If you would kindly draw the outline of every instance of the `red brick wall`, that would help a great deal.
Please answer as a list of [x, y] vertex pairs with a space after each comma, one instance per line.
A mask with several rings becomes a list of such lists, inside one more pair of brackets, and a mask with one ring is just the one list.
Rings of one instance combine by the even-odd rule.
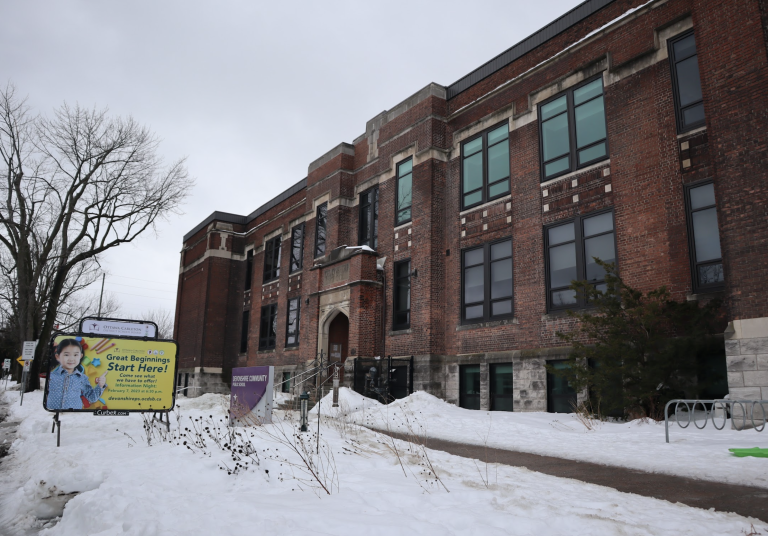
[[[636, 12], [620, 26], [559, 56], [557, 60], [520, 79], [513, 79], [645, 0], [619, 0], [447, 102], [432, 94], [381, 125], [377, 141], [378, 158], [369, 161], [369, 136], [356, 142], [354, 155], [340, 154], [308, 173], [308, 187], [246, 225], [248, 233], [227, 239], [227, 245], [237, 256], [232, 259], [210, 258], [180, 276], [176, 334], [182, 346], [182, 365], [201, 355], [205, 363], [293, 365], [315, 358], [322, 270], [312, 270], [315, 237], [314, 200], [327, 194], [333, 207], [328, 210], [326, 254], [338, 246], [357, 244], [359, 185], [379, 176], [379, 256], [385, 257], [386, 305], [382, 318], [381, 286], [365, 283], [350, 287], [350, 347], [359, 355], [453, 355], [562, 346], [556, 332], [572, 329], [574, 322], [563, 313], [547, 314], [543, 232], [544, 225], [604, 208], [614, 210], [619, 271], [627, 282], [645, 291], [666, 284], [677, 299], [684, 299], [692, 291], [683, 185], [702, 179], [714, 179], [727, 284], [725, 291], [729, 319], [768, 316], [768, 259], [767, 178], [768, 76], [766, 48], [768, 2], [753, 0], [670, 0]], [[491, 115], [514, 110], [513, 121], [522, 119], [536, 93], [577, 72], [598, 72], [599, 61], [606, 61], [610, 73], [624, 72], [623, 78], [604, 87], [610, 161], [546, 187], [546, 198], [540, 183], [538, 122], [534, 120], [510, 132], [511, 198], [465, 214], [460, 215], [460, 172], [456, 138]], [[512, 236], [514, 273], [514, 320], [483, 325], [460, 326], [461, 249]], [[653, 62], [655, 33], [691, 16], [696, 36], [707, 123], [706, 131], [677, 136], [669, 61]], [[252, 292], [243, 293], [244, 249], [280, 227], [287, 238], [291, 220], [306, 216], [304, 264], [300, 279], [288, 276], [289, 242], [283, 241], [281, 279], [262, 289], [263, 252], [255, 254]], [[419, 276], [412, 278], [411, 328], [391, 335], [393, 263], [408, 258]], [[395, 154], [408, 150], [415, 154], [412, 226], [395, 230]], [[278, 302], [277, 349], [258, 352], [260, 305]], [[219, 244], [218, 231], [201, 230], [184, 245], [183, 261], [186, 267]], [[300, 348], [284, 349], [288, 297], [301, 296]], [[350, 258], [350, 280], [378, 280], [374, 262], [368, 254]], [[251, 308], [248, 356], [238, 356], [241, 311]], [[384, 349], [381, 345], [382, 322], [387, 335]], [[487, 93], [512, 80], [492, 96]], [[435, 158], [425, 156], [431, 148]]]

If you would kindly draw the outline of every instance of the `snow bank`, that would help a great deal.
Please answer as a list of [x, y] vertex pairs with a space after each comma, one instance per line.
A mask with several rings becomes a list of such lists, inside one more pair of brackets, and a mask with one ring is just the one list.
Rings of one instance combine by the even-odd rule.
[[383, 407], [381, 411], [349, 415], [350, 420], [370, 427], [407, 433], [413, 431], [437, 438], [477, 445], [486, 444], [493, 447], [631, 468], [646, 471], [677, 475], [706, 480], [768, 488], [768, 475], [765, 459], [733, 457], [728, 448], [749, 448], [768, 445], [768, 430], [761, 433], [751, 430], [715, 430], [710, 421], [704, 430], [697, 430], [693, 423], [686, 429], [679, 428], [676, 423], [670, 423], [670, 444], [665, 443], [664, 423], [637, 420], [627, 423], [595, 422], [595, 430], [588, 430], [573, 414], [554, 414], [538, 412], [492, 412], [463, 409], [421, 391]]
[[381, 403], [371, 398], [365, 397], [354, 391], [345, 387], [339, 387], [339, 407], [332, 407], [333, 397], [332, 391], [324, 397], [310, 410], [310, 414], [317, 414], [320, 408], [322, 415], [335, 417], [348, 415], [360, 411], [371, 408], [378, 408], [383, 407]]
[[[42, 393], [25, 394], [24, 407], [18, 408], [18, 393], [2, 393], [14, 418], [20, 421], [18, 436], [0, 470], [0, 528], [7, 531], [56, 536], [120, 535], [155, 536], [266, 532], [281, 534], [383, 535], [387, 534], [512, 536], [529, 534], [611, 536], [616, 534], [658, 536], [742, 535], [751, 531], [750, 522], [763, 531], [763, 523], [726, 513], [706, 511], [511, 467], [484, 464], [432, 450], [428, 456], [449, 493], [443, 490], [424, 469], [422, 454], [399, 442], [397, 457], [378, 434], [362, 427], [321, 424], [321, 449], [333, 457], [335, 470], [329, 474], [339, 484], [332, 495], [314, 492], [310, 482], [299, 480], [300, 459], [274, 438], [281, 429], [293, 438], [296, 428], [296, 418], [261, 427], [237, 429], [251, 435], [261, 463], [232, 475], [220, 467], [233, 464], [232, 454], [209, 445], [206, 454], [181, 445], [160, 442], [147, 445], [142, 416], [101, 418], [87, 414], [62, 416], [62, 447], [56, 448], [55, 435], [50, 433], [51, 415], [42, 409]], [[434, 433], [450, 422], [456, 435], [470, 437], [473, 429], [488, 429], [488, 413], [460, 410], [422, 392], [384, 407], [345, 389], [340, 396], [357, 417], [420, 421]], [[180, 401], [181, 428], [222, 426], [226, 420], [225, 397], [210, 396]], [[510, 428], [531, 438], [547, 430], [541, 415], [511, 415], [529, 420], [522, 423], [493, 415], [492, 431]], [[598, 437], [574, 429], [558, 439], [561, 449], [577, 437]], [[313, 433], [298, 434], [315, 446]], [[178, 431], [176, 417], [171, 418], [173, 431]], [[45, 521], [60, 512], [61, 518]]]

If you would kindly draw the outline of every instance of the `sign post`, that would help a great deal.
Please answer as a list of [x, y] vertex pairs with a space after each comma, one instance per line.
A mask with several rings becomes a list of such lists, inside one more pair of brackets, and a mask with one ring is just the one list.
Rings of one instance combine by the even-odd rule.
[[10, 377], [10, 372], [11, 360], [7, 358], [3, 360], [3, 365], [2, 369], [5, 377], [6, 383], [5, 387], [7, 391], [7, 384], [9, 375]]
[[23, 350], [21, 358], [23, 363], [22, 377], [20, 390], [21, 388], [20, 406], [23, 406], [23, 398], [27, 383], [31, 362], [34, 358], [35, 349], [38, 341], [25, 341], [23, 344]]

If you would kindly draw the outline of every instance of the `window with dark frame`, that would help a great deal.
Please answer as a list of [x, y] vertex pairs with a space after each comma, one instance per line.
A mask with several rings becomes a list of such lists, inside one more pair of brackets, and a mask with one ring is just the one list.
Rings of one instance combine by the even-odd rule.
[[324, 255], [326, 247], [327, 217], [327, 201], [317, 207], [316, 216], [315, 250], [314, 258], [316, 258]]
[[671, 65], [674, 100], [678, 133], [686, 132], [705, 125], [705, 117], [695, 38], [692, 30], [668, 41], [669, 55]]
[[246, 291], [251, 289], [252, 285], [253, 268], [254, 250], [250, 248], [246, 255], [246, 262], [245, 271], [246, 269], [245, 278], [245, 284], [244, 288]]
[[288, 300], [288, 310], [286, 332], [286, 347], [299, 346], [300, 309], [300, 297]]
[[240, 353], [246, 353], [248, 348], [248, 338], [250, 315], [250, 311], [244, 311], [242, 317], [241, 334], [240, 349]]
[[715, 198], [714, 191], [714, 185], [712, 181], [704, 183], [699, 183], [685, 187], [686, 195], [687, 223], [688, 221], [690, 253], [693, 276], [693, 288], [696, 292], [704, 290], [717, 289], [724, 285], [724, 276]]
[[508, 122], [500, 126], [495, 126], [485, 131], [474, 138], [462, 144], [461, 157], [462, 164], [461, 171], [462, 201], [461, 205], [463, 210], [479, 205], [510, 193], [510, 173], [509, 136]]
[[267, 283], [274, 280], [278, 279], [280, 274], [281, 248], [281, 240], [279, 235], [265, 242], [264, 255], [263, 278], [263, 283]]
[[304, 231], [305, 225], [306, 224], [302, 223], [292, 228], [291, 239], [291, 253], [289, 273], [292, 273], [302, 269], [303, 257]]
[[601, 76], [565, 92], [539, 105], [541, 150], [541, 181], [544, 182], [605, 159], [609, 156], [602, 80]]
[[277, 304], [266, 305], [261, 308], [260, 328], [259, 339], [259, 350], [272, 349], [276, 348]]
[[399, 330], [408, 329], [410, 325], [411, 293], [411, 266], [410, 259], [397, 262], [394, 265], [393, 302], [394, 306], [393, 323], [393, 330]]
[[362, 246], [364, 245], [376, 250], [378, 246], [377, 236], [378, 232], [378, 204], [379, 192], [378, 185], [360, 194], [359, 211], [359, 237], [358, 244]]
[[398, 164], [397, 169], [396, 214], [395, 226], [406, 223], [412, 220], [412, 197], [413, 175], [412, 171], [413, 163], [412, 157]]
[[291, 371], [285, 371], [282, 373], [281, 392], [286, 393], [290, 392], [291, 384]]
[[467, 324], [507, 318], [513, 315], [513, 280], [512, 239], [506, 239], [470, 248], [462, 251], [462, 322]]
[[578, 217], [565, 223], [559, 222], [545, 228], [545, 235], [547, 282], [547, 308], [551, 310], [584, 307], [583, 297], [577, 296], [576, 291], [569, 288], [573, 280], [586, 280], [600, 290], [605, 291], [606, 287], [604, 282], [605, 270], [595, 262], [594, 257], [608, 263], [616, 263], [616, 251], [613, 212], [609, 211]]

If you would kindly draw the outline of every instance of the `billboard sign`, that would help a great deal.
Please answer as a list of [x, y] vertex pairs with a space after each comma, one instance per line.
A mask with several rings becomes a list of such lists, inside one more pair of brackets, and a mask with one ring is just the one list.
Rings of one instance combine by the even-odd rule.
[[157, 338], [157, 325], [153, 322], [145, 322], [133, 320], [86, 318], [81, 321], [80, 328], [80, 332], [84, 334], [90, 334], [102, 336], [129, 337], [138, 337]]
[[148, 340], [125, 337], [88, 337], [71, 334], [58, 334], [52, 340], [52, 347], [50, 351], [48, 379], [45, 391], [44, 406], [47, 411], [73, 411], [92, 412], [110, 410], [133, 411], [170, 411], [175, 405], [175, 383], [177, 363], [177, 342], [170, 340]]
[[245, 425], [259, 423], [271, 423], [273, 398], [274, 367], [267, 366], [249, 367], [233, 368], [232, 373], [230, 404], [230, 422]]

